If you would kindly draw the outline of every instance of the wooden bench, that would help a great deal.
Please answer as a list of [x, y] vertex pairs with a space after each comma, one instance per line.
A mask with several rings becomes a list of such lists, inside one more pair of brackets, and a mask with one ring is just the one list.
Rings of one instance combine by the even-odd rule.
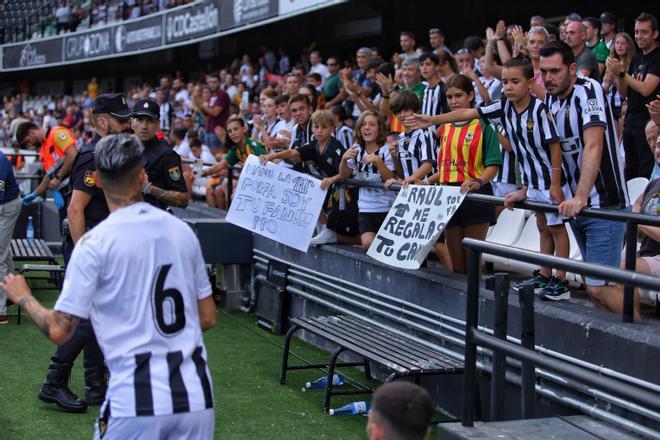
[[[464, 372], [462, 363], [413, 340], [376, 327], [355, 317], [345, 316], [320, 316], [316, 317], [299, 317], [291, 319], [291, 326], [286, 335], [279, 383], [285, 384], [287, 371], [312, 368], [327, 367], [327, 386], [325, 390], [323, 409], [328, 412], [332, 395], [365, 394], [374, 392], [370, 387], [358, 386], [351, 390], [333, 390], [332, 379], [337, 366], [364, 366], [367, 380], [371, 380], [369, 360], [387, 368], [391, 373], [385, 381], [389, 382], [401, 377], [413, 376], [418, 384], [421, 375], [458, 374]], [[338, 346], [332, 353], [328, 364], [289, 365], [289, 353], [291, 339], [294, 333], [301, 329], [305, 330], [329, 341]], [[363, 362], [337, 363], [338, 357], [343, 351], [350, 351], [363, 358]]]

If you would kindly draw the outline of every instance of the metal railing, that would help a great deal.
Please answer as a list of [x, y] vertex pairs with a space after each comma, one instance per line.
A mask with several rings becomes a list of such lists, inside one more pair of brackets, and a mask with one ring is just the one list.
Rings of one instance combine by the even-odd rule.
[[[582, 383], [635, 402], [656, 411], [660, 410], [660, 396], [656, 393], [633, 387], [620, 381], [600, 375], [565, 361], [538, 353], [535, 349], [534, 338], [533, 287], [527, 286], [521, 291], [521, 320], [522, 336], [520, 345], [507, 341], [506, 332], [506, 306], [501, 296], [508, 291], [508, 279], [500, 276], [495, 279], [495, 331], [492, 335], [478, 328], [479, 316], [480, 258], [482, 253], [511, 258], [617, 282], [629, 286], [660, 290], [659, 278], [596, 264], [580, 262], [467, 238], [462, 243], [467, 250], [468, 266], [465, 345], [465, 369], [463, 389], [464, 395], [462, 425], [473, 426], [474, 416], [474, 400], [476, 395], [477, 345], [489, 348], [494, 352], [493, 367], [493, 399], [503, 400], [504, 357], [509, 356], [522, 361], [521, 398], [523, 418], [533, 417], [533, 403], [535, 399], [535, 365]], [[492, 399], [491, 407], [498, 403]], [[499, 416], [496, 410], [494, 416]]]
[[[580, 212], [579, 216], [603, 220], [622, 222], [626, 223], [625, 241], [626, 245], [625, 268], [629, 271], [635, 271], [637, 242], [637, 228], [638, 224], [660, 227], [660, 217], [628, 212], [624, 210], [614, 210], [586, 208]], [[624, 288], [623, 311], [623, 322], [634, 322], [634, 288], [627, 284]], [[548, 213], [558, 213], [558, 206], [534, 202], [523, 201], [515, 204], [516, 208], [525, 209]], [[489, 204], [503, 206], [505, 202], [503, 198], [488, 195], [468, 193], [466, 197], [467, 200]], [[338, 184], [343, 186], [385, 189], [384, 184], [376, 182], [366, 182], [349, 179]], [[403, 185], [393, 184], [388, 189], [394, 191], [399, 191]]]

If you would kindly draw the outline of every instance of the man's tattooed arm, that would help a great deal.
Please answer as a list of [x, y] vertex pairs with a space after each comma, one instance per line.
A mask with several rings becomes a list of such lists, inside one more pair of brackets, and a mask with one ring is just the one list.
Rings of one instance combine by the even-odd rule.
[[188, 204], [188, 196], [186, 192], [181, 192], [170, 190], [165, 190], [156, 186], [152, 185], [149, 189], [149, 195], [160, 201], [165, 203], [168, 205], [177, 207], [182, 208], [186, 208]]
[[73, 332], [79, 321], [79, 317], [62, 312], [44, 308], [32, 295], [21, 298], [18, 304], [27, 313], [46, 337], [56, 344], [60, 345], [69, 340]]

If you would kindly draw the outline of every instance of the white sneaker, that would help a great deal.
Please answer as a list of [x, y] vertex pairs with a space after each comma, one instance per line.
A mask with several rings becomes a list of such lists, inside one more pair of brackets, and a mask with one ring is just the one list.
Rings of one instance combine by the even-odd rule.
[[322, 232], [318, 234], [310, 240], [310, 245], [315, 246], [323, 244], [332, 243], [337, 243], [337, 234], [333, 231], [329, 229], [324, 228]]

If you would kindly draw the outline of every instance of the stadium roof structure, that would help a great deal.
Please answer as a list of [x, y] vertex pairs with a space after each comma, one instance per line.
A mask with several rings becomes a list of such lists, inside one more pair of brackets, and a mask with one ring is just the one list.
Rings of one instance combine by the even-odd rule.
[[6, 44], [0, 47], [1, 56], [0, 71], [4, 72], [28, 70], [114, 58], [174, 48], [220, 37], [343, 3], [348, 0], [202, 0], [135, 19], [122, 21], [81, 31], [40, 39], [34, 39], [16, 43]]

